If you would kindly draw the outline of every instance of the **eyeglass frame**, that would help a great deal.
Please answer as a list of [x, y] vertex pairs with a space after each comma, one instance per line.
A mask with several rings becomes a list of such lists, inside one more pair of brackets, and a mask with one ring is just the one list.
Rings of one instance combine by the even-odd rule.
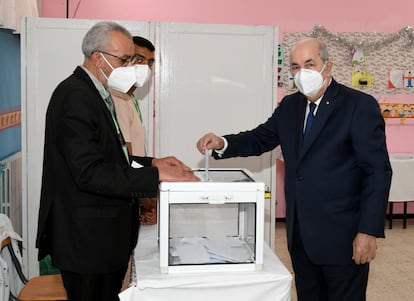
[[118, 56], [107, 52], [102, 50], [98, 50], [95, 52], [100, 52], [100, 53], [108, 55], [114, 57], [118, 59], [122, 62], [122, 66], [126, 66], [130, 64], [135, 64], [136, 60], [137, 62], [138, 57], [134, 55], [127, 58]]
[[[134, 64], [147, 64], [150, 69], [151, 69], [155, 62], [155, 60], [154, 59], [150, 60], [152, 59], [149, 60], [143, 56], [139, 54], [135, 54], [133, 58], [135, 59], [134, 62]], [[146, 63], [143, 62], [147, 61], [146, 62]]]

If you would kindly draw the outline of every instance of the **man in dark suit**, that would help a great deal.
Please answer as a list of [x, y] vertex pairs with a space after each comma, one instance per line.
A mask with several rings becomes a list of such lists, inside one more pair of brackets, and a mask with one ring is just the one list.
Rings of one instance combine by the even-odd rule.
[[285, 187], [288, 246], [294, 270], [298, 299], [320, 301], [365, 300], [369, 263], [376, 255], [376, 237], [384, 237], [385, 215], [392, 173], [387, 152], [384, 121], [376, 100], [371, 96], [339, 84], [331, 77], [332, 63], [329, 59], [326, 45], [318, 39], [306, 39], [297, 43], [292, 49], [290, 55], [290, 66], [299, 92], [285, 97], [268, 120], [254, 129], [236, 134], [219, 137], [211, 133], [205, 135], [196, 144], [202, 154], [208, 149], [214, 150], [213, 155], [216, 159], [233, 157], [259, 155], [281, 145], [285, 166]]
[[73, 74], [59, 84], [53, 93], [47, 110], [46, 123], [42, 185], [37, 240], [39, 259], [50, 253], [53, 265], [60, 269], [69, 300], [74, 301], [110, 301], [119, 300], [118, 295], [126, 271], [129, 258], [136, 244], [139, 224], [137, 197], [152, 197], [156, 195], [160, 181], [193, 181], [198, 180], [190, 169], [174, 157], [157, 158], [129, 156], [118, 125], [108, 87], [117, 88], [135, 84], [135, 71], [127, 67], [133, 66], [134, 48], [131, 35], [124, 27], [112, 22], [99, 22], [88, 31], [83, 40], [82, 49], [85, 58], [83, 65], [76, 68]]

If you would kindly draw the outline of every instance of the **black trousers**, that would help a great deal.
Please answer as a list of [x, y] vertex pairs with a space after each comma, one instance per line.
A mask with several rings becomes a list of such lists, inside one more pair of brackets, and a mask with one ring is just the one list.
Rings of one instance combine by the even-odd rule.
[[293, 267], [295, 274], [295, 281], [298, 298], [298, 301], [366, 301], [366, 291], [368, 280], [369, 264], [358, 265], [354, 264], [334, 266], [330, 265], [317, 265], [312, 262], [307, 255], [304, 249], [297, 224], [295, 223], [294, 228], [292, 249], [290, 253]]
[[61, 271], [63, 282], [67, 292], [69, 301], [119, 301], [118, 295], [120, 292], [127, 267], [125, 268], [113, 273], [103, 274], [80, 274], [67, 271]]

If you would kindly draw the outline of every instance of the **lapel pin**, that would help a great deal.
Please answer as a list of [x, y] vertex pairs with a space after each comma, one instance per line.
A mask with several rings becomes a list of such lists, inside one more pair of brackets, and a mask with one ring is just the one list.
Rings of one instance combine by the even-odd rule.
[[326, 101], [326, 104], [329, 105], [331, 103], [328, 101]]

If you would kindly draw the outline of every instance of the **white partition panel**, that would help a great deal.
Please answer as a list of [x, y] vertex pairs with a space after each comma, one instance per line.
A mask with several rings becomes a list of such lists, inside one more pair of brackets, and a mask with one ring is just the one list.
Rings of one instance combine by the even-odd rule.
[[[271, 114], [277, 102], [274, 60], [277, 52], [277, 29], [271, 26], [255, 26], [202, 24], [160, 23], [158, 44], [160, 55], [156, 77], [157, 85], [156, 96], [157, 102], [156, 149], [159, 156], [175, 155], [191, 167], [204, 167], [204, 158], [195, 147], [196, 141], [204, 134], [210, 131], [220, 135], [250, 129], [265, 121]], [[210, 159], [209, 166], [221, 168], [246, 168], [252, 172], [256, 180], [262, 182], [275, 193], [275, 159], [271, 152], [258, 157], [238, 158], [216, 161]], [[274, 221], [275, 201], [273, 196], [266, 204], [266, 214], [265, 239], [272, 247], [274, 243]]]

